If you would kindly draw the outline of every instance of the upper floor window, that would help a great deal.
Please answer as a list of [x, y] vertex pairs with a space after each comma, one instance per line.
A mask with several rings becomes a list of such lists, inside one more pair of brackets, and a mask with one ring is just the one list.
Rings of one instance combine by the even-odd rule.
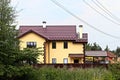
[[64, 41], [64, 49], [67, 49], [68, 47], [68, 42], [66, 41]]
[[54, 40], [52, 43], [52, 49], [56, 49], [56, 42]]
[[36, 42], [27, 42], [27, 48], [36, 48], [36, 44], [37, 46]]

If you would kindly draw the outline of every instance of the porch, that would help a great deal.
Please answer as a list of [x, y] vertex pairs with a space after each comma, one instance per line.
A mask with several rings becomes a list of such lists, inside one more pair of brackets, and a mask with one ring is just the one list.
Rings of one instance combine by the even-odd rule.
[[105, 51], [85, 51], [85, 63], [99, 64], [108, 64], [109, 62], [107, 58], [108, 56], [107, 57], [107, 52]]

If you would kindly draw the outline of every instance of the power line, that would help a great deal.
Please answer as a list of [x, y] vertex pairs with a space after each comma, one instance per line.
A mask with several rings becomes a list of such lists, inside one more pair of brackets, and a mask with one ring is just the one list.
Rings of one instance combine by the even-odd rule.
[[120, 37], [115, 36], [102, 31], [103, 30], [101, 30], [90, 24], [85, 21], [77, 16], [73, 13], [71, 12], [65, 7], [55, 0], [51, 0], [52, 2], [61, 8], [72, 16], [79, 20], [80, 21], [84, 23], [95, 30], [103, 34], [113, 38], [118, 39], [119, 38], [120, 40]]
[[[112, 13], [104, 6], [101, 4], [103, 3], [101, 3], [97, 0], [94, 1], [94, 0], [91, 1], [102, 10], [107, 14], [113, 19], [120, 22], [120, 19]], [[95, 1], [96, 1], [96, 2], [95, 3]]]
[[103, 14], [98, 11], [98, 10], [93, 7], [88, 3], [84, 0], [83, 1], [83, 2], [95, 11], [102, 16], [113, 23], [119, 25], [120, 27], [120, 24], [114, 21]]
[[113, 16], [120, 21], [120, 18], [119, 18], [112, 13], [106, 8], [97, 0], [96, 1], [106, 10]]

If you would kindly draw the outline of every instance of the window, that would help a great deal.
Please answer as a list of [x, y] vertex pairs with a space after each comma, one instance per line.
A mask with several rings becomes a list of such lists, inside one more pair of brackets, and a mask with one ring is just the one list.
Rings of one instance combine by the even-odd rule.
[[54, 40], [52, 43], [52, 49], [56, 49], [56, 42]]
[[68, 62], [68, 58], [64, 58], [63, 61], [64, 64], [67, 64]]
[[27, 48], [36, 48], [36, 42], [27, 42]]
[[64, 49], [67, 49], [68, 47], [68, 42], [66, 41], [64, 41]]
[[56, 58], [52, 58], [52, 64], [56, 64]]
[[79, 59], [74, 59], [74, 63], [76, 64], [79, 63]]

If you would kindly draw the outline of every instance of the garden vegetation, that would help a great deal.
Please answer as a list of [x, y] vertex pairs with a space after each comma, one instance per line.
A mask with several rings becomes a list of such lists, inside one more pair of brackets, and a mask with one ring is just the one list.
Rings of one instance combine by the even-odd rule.
[[17, 35], [18, 33], [16, 29], [15, 30], [16, 26], [14, 25], [13, 25], [15, 21], [16, 13], [15, 8], [11, 7], [10, 2], [12, 1], [10, 0], [0, 0], [0, 80], [120, 80], [120, 64], [113, 64], [109, 65], [108, 69], [102, 68], [94, 68], [82, 69], [76, 68], [78, 69], [73, 68], [69, 69], [65, 68], [58, 68], [48, 67], [36, 68], [32, 66], [32, 65], [37, 63], [37, 59], [36, 59], [41, 52], [37, 49], [28, 49], [20, 50], [19, 44], [19, 40], [17, 39]]

